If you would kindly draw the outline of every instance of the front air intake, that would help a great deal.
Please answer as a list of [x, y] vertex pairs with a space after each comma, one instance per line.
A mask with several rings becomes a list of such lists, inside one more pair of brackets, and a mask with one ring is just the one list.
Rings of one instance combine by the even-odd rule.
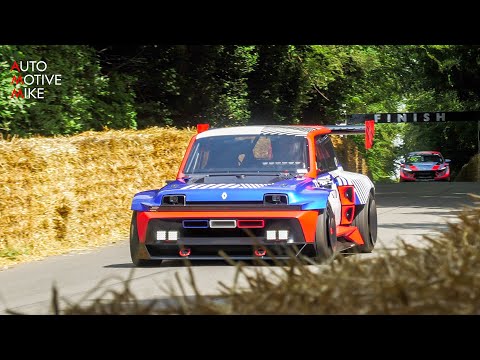
[[200, 228], [204, 229], [208, 228], [209, 224], [208, 220], [183, 220], [182, 224], [183, 226], [183, 228], [189, 229]]

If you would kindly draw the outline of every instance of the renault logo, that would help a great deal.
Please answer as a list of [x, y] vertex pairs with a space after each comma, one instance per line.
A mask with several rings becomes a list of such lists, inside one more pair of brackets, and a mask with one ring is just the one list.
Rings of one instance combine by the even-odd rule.
[[228, 196], [226, 192], [223, 192], [221, 196], [223, 200], [227, 199], [227, 195]]

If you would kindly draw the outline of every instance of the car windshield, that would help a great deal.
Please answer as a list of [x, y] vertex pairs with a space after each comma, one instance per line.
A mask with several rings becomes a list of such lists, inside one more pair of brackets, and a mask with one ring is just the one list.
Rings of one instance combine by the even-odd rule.
[[435, 163], [443, 163], [443, 159], [441, 156], [434, 154], [414, 154], [407, 156], [406, 162], [409, 163], [434, 162]]
[[214, 136], [197, 139], [188, 157], [184, 172], [186, 174], [245, 173], [279, 172], [308, 173], [308, 155], [306, 141], [303, 137], [288, 135], [227, 135], [225, 136]]

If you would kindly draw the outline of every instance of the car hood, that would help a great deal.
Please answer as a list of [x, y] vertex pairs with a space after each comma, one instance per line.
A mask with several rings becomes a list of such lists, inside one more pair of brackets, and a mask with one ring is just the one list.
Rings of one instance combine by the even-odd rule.
[[416, 162], [414, 163], [409, 163], [405, 165], [405, 168], [415, 171], [429, 171], [427, 170], [435, 171], [440, 169], [446, 165], [444, 164], [440, 164], [437, 162]]
[[213, 182], [196, 182], [177, 180], [158, 190], [154, 190], [146, 191], [136, 194], [132, 202], [132, 210], [145, 211], [152, 206], [161, 206], [163, 195], [185, 195], [186, 199], [186, 205], [208, 205], [225, 204], [246, 203], [263, 205], [264, 195], [269, 193], [282, 194], [286, 194], [290, 205], [301, 205], [304, 210], [310, 207], [321, 206], [326, 203], [329, 194], [331, 189], [319, 185], [318, 181], [314, 181], [310, 178], [299, 177], [280, 180], [263, 176], [264, 181], [260, 182], [249, 182], [247, 177], [243, 179], [238, 179], [235, 177], [229, 176], [222, 179], [218, 179]]

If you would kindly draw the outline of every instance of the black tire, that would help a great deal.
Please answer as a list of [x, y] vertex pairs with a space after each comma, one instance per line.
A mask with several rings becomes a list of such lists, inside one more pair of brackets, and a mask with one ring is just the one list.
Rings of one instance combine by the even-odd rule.
[[335, 216], [329, 204], [328, 204], [326, 209], [323, 210], [319, 215], [317, 219], [317, 224], [315, 237], [316, 255], [315, 260], [321, 263], [329, 262], [334, 259], [335, 255], [333, 248], [333, 244], [335, 244], [337, 240]]
[[139, 241], [137, 227], [137, 212], [133, 211], [130, 229], [130, 252], [132, 263], [137, 267], [144, 267], [158, 265], [161, 263], [161, 260], [153, 260], [143, 259], [139, 258]]
[[364, 245], [358, 245], [352, 249], [357, 252], [364, 253], [368, 253], [372, 252], [375, 246], [377, 239], [377, 215], [376, 202], [373, 194], [370, 193], [367, 203], [354, 219], [352, 225], [357, 227], [365, 243]]

